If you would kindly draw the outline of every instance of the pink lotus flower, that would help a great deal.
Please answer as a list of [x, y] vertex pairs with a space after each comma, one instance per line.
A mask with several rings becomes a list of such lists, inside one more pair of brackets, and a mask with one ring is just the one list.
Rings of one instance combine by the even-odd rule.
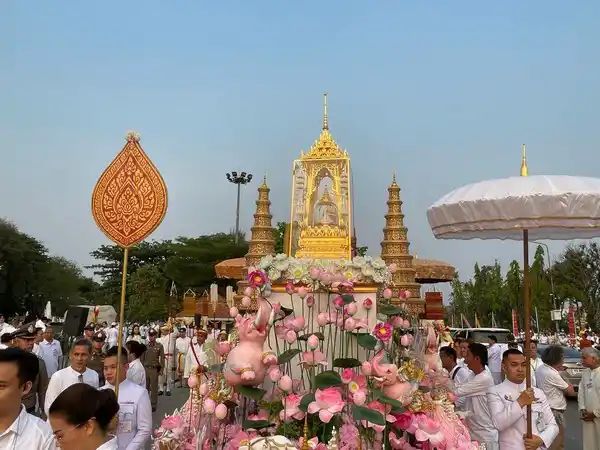
[[413, 414], [412, 414], [408, 412], [405, 412], [400, 414], [396, 414], [393, 416], [397, 419], [394, 423], [394, 427], [398, 428], [402, 430], [407, 430], [410, 426], [412, 424], [413, 418]]
[[402, 346], [407, 347], [411, 345], [413, 341], [413, 338], [411, 334], [403, 334], [401, 338], [401, 342], [400, 342]]
[[340, 283], [337, 287], [338, 291], [342, 294], [352, 293], [354, 289], [354, 285], [351, 281], [347, 281], [345, 280], [340, 282]]
[[330, 323], [331, 323], [332, 320], [331, 315], [325, 312], [322, 312], [317, 315], [317, 322], [320, 327], [323, 327]]
[[282, 373], [278, 366], [274, 365], [275, 366], [271, 366], [268, 372], [269, 379], [274, 383], [278, 381], [282, 377]]
[[251, 287], [249, 286], [245, 288], [243, 294], [246, 296], [251, 297], [254, 293], [254, 289]]
[[357, 427], [352, 423], [345, 423], [340, 427], [339, 434], [340, 443], [343, 449], [343, 445], [353, 446], [349, 448], [355, 448], [355, 446], [359, 437], [359, 432]]
[[239, 313], [239, 312], [238, 308], [234, 307], [231, 307], [229, 311], [229, 313], [231, 318], [235, 318]]
[[162, 421], [160, 427], [166, 430], [170, 430], [179, 429], [184, 427], [184, 422], [183, 418], [179, 415], [173, 415], [171, 416], [166, 416]]
[[297, 335], [295, 331], [291, 330], [289, 330], [286, 332], [285, 339], [289, 344], [290, 344], [294, 343], [297, 339]]
[[304, 367], [310, 367], [320, 365], [327, 366], [326, 358], [322, 351], [317, 350], [312, 351], [306, 351], [301, 354], [301, 360], [299, 364], [304, 365]]
[[389, 299], [391, 298], [393, 294], [391, 289], [387, 288], [385, 288], [382, 293], [383, 298], [385, 299]]
[[220, 420], [222, 420], [226, 417], [228, 413], [228, 409], [226, 405], [222, 403], [221, 403], [216, 406], [215, 411], [215, 417]]
[[362, 404], [363, 406], [366, 401], [366, 393], [364, 390], [360, 390], [352, 394], [352, 400], [355, 404], [361, 406]]
[[291, 391], [293, 386], [293, 383], [291, 377], [287, 375], [283, 375], [279, 380], [278, 382], [278, 386], [282, 391], [287, 392]]
[[298, 332], [304, 329], [306, 325], [305, 318], [300, 316], [300, 317], [291, 318], [293, 317], [287, 317], [284, 321], [284, 326], [287, 328], [295, 331]]
[[436, 420], [432, 419], [425, 415], [419, 417], [418, 423], [418, 427], [414, 434], [417, 441], [422, 442], [430, 441], [428, 442], [435, 447], [436, 446], [442, 444], [445, 440], [444, 434], [441, 430], [440, 423]]
[[333, 277], [332, 276], [329, 272], [322, 272], [319, 277], [322, 284], [326, 286], [330, 285], [332, 281]]
[[367, 297], [363, 301], [363, 307], [368, 310], [369, 310], [373, 307], [373, 303], [374, 304], [372, 299]]
[[341, 295], [337, 295], [333, 300], [333, 304], [336, 309], [342, 309], [344, 306], [344, 301]]
[[243, 307], [244, 306], [246, 308], [250, 307], [252, 301], [250, 297], [246, 296], [244, 296], [241, 302]]
[[362, 372], [364, 375], [369, 376], [372, 374], [372, 366], [370, 362], [368, 361], [364, 361], [361, 366]]
[[297, 394], [288, 394], [282, 401], [284, 408], [280, 413], [280, 420], [285, 422], [289, 422], [293, 420], [300, 420], [304, 419], [305, 413], [299, 409], [302, 397]]
[[226, 355], [231, 349], [231, 343], [227, 341], [221, 341], [217, 343], [217, 353], [221, 356]]
[[356, 326], [356, 322], [354, 318], [350, 317], [346, 319], [344, 323], [344, 330], [348, 331], [352, 331], [354, 330]]
[[251, 439], [251, 435], [244, 431], [240, 430], [235, 434], [233, 435], [227, 443], [225, 450], [238, 450], [241, 446], [242, 441], [245, 441]]
[[401, 299], [406, 299], [410, 298], [412, 294], [411, 291], [407, 290], [400, 290], [398, 294], [398, 297]]
[[390, 444], [393, 450], [419, 450], [418, 448], [411, 445], [404, 437], [398, 438], [394, 432], [390, 432], [389, 437]]
[[208, 414], [213, 414], [215, 410], [216, 406], [216, 402], [212, 399], [210, 398], [206, 398], [203, 403], [204, 412]]
[[267, 275], [261, 270], [254, 270], [248, 274], [248, 281], [251, 287], [256, 288], [260, 288], [267, 284], [268, 280]]
[[357, 307], [356, 302], [352, 302], [346, 305], [346, 313], [351, 316], [355, 315], [357, 311]]
[[345, 368], [342, 370], [341, 377], [342, 381], [344, 384], [348, 384], [354, 377], [354, 372], [352, 368]]
[[309, 308], [312, 308], [314, 306], [315, 302], [315, 300], [313, 296], [312, 295], [308, 295], [310, 296], [306, 297], [306, 303]]
[[317, 267], [310, 267], [309, 270], [309, 274], [311, 279], [316, 280], [318, 280], [321, 274], [321, 270]]
[[312, 414], [319, 413], [320, 420], [325, 423], [329, 423], [334, 414], [336, 414], [342, 411], [344, 404], [341, 393], [337, 388], [331, 387], [324, 389], [317, 389], [315, 393], [315, 400], [308, 405], [308, 413]]
[[301, 286], [297, 288], [297, 295], [302, 299], [303, 299], [307, 296], [308, 292], [308, 289], [306, 288], [307, 287]]
[[373, 335], [378, 339], [383, 342], [387, 342], [391, 339], [393, 331], [392, 327], [389, 323], [385, 323], [379, 322], [375, 327], [373, 331]]

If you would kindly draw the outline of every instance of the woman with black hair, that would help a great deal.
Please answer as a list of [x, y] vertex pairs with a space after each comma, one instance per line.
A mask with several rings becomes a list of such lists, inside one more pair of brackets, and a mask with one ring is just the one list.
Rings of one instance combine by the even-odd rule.
[[54, 401], [49, 409], [49, 420], [54, 436], [59, 447], [64, 450], [118, 450], [117, 438], [108, 433], [119, 410], [119, 406], [114, 392], [110, 389], [98, 390], [84, 383], [77, 383], [64, 390]]
[[146, 349], [145, 345], [132, 340], [127, 342], [125, 346], [129, 354], [129, 367], [127, 371], [127, 379], [140, 386], [146, 389], [146, 376], [145, 369], [140, 360], [140, 358]]

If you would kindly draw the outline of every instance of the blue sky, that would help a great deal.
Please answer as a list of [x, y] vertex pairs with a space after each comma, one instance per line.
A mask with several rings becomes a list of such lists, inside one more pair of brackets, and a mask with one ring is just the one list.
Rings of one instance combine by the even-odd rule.
[[[412, 253], [453, 262], [462, 274], [470, 275], [474, 262], [491, 263], [497, 258], [505, 265], [522, 254], [518, 242], [435, 241], [426, 221], [426, 208], [446, 192], [469, 182], [518, 174], [521, 143], [527, 143], [531, 173], [597, 176], [600, 165], [598, 114], [600, 67], [600, 3], [592, 1], [464, 1], [442, 2], [406, 1], [302, 1], [161, 2], [157, 1], [41, 2], [0, 1], [0, 214], [46, 243], [52, 253], [64, 255], [82, 264], [90, 264], [89, 252], [106, 241], [90, 217], [90, 195], [99, 174], [122, 147], [127, 129], [139, 131], [143, 146], [161, 171], [169, 187], [170, 204], [166, 219], [153, 238], [214, 233], [234, 226], [235, 190], [223, 175], [229, 170], [245, 170], [255, 174], [257, 182], [265, 173], [271, 186], [274, 220], [286, 220], [289, 214], [291, 161], [312, 143], [320, 132], [322, 92], [329, 92], [330, 128], [337, 141], [351, 154], [355, 186], [355, 218], [359, 243], [368, 245], [373, 255], [380, 252], [388, 183], [395, 171], [402, 191]], [[256, 181], [243, 190], [241, 224], [249, 230], [258, 185]], [[559, 252], [564, 243], [554, 243], [550, 249]]]

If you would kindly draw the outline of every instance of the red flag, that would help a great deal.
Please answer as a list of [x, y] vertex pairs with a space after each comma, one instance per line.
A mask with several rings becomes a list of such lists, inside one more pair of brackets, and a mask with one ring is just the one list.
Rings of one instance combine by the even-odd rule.
[[572, 343], [574, 343], [576, 338], [575, 331], [575, 310], [574, 306], [570, 306], [569, 308], [568, 315], [568, 319], [569, 337]]
[[516, 311], [514, 308], [512, 311], [512, 318], [513, 334], [516, 340], [519, 335], [519, 331], [517, 317]]

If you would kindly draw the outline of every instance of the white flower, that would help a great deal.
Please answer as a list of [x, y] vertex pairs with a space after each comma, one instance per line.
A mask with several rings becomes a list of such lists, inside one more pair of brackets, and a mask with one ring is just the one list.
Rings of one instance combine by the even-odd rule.
[[270, 267], [267, 273], [267, 274], [270, 280], [274, 281], [273, 282], [281, 278], [281, 272], [274, 267]]
[[366, 277], [371, 278], [375, 275], [376, 271], [370, 266], [364, 266], [361, 270], [362, 275]]
[[384, 260], [380, 258], [374, 258], [371, 263], [373, 268], [378, 270], [385, 269], [387, 268], [386, 264]]
[[276, 257], [275, 260], [273, 264], [273, 267], [282, 272], [287, 270], [288, 269], [290, 264], [288, 260], [284, 259], [282, 260], [278, 260]]
[[271, 255], [266, 255], [260, 260], [259, 264], [259, 268], [265, 270], [267, 270], [272, 263], [273, 261], [273, 256]]
[[274, 259], [277, 261], [279, 261], [288, 260], [288, 256], [284, 253], [280, 253], [276, 255]]

